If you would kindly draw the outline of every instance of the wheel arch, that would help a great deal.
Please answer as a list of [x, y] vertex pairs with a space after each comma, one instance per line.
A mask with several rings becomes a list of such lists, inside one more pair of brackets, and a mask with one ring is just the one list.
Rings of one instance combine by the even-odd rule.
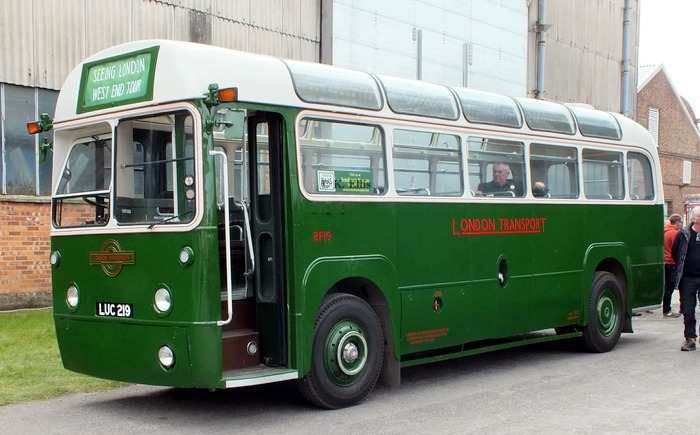
[[327, 294], [345, 293], [354, 295], [366, 301], [372, 308], [379, 319], [382, 329], [385, 342], [383, 364], [379, 380], [383, 384], [391, 386], [398, 386], [400, 383], [400, 363], [396, 353], [396, 343], [394, 339], [393, 331], [391, 310], [385, 295], [376, 283], [364, 277], [349, 277], [343, 279], [335, 284]]
[[397, 336], [400, 326], [399, 296], [396, 269], [386, 257], [379, 255], [364, 256], [321, 258], [311, 264], [304, 275], [302, 294], [304, 295], [302, 323], [300, 330], [300, 349], [303, 355], [299, 362], [299, 371], [302, 376], [309, 372], [316, 317], [324, 299], [331, 294], [345, 293], [359, 297], [369, 304], [377, 316], [381, 324], [385, 342], [384, 361], [379, 380], [382, 384], [394, 386], [400, 384], [400, 365], [396, 352]]
[[620, 286], [622, 292], [625, 316], [626, 318], [623, 323], [623, 332], [632, 332], [631, 319], [631, 309], [628, 304], [629, 296], [629, 281], [631, 266], [631, 261], [627, 246], [623, 243], [601, 243], [590, 245], [584, 257], [584, 283], [583, 288], [585, 292], [583, 299], [584, 303], [582, 311], [584, 314], [583, 324], [586, 325], [591, 320], [588, 315], [589, 311], [591, 286], [593, 282], [596, 272], [608, 272], [614, 275]]

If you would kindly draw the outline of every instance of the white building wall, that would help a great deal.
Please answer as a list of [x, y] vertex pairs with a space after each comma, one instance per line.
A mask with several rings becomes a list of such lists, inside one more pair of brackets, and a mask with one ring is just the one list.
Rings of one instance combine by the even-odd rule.
[[417, 31], [422, 31], [422, 80], [454, 86], [467, 86], [477, 89], [519, 96], [526, 95], [528, 16], [527, 3], [523, 0], [445, 0], [440, 2], [427, 0], [335, 0], [325, 4], [332, 3], [332, 41], [324, 38], [323, 43], [332, 43], [332, 58], [323, 61], [334, 65], [407, 78], [418, 78], [419, 53]]

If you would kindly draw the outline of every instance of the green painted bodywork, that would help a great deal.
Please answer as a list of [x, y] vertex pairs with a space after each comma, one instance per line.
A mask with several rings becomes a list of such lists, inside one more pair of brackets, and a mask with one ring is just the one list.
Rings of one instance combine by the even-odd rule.
[[[345, 203], [341, 204], [313, 204], [299, 218], [292, 255], [295, 263], [308, 264], [303, 280], [296, 285], [303, 288], [306, 335], [300, 342], [310, 343], [314, 316], [323, 295], [335, 282], [347, 277], [363, 277], [376, 284], [382, 291], [390, 307], [396, 353], [400, 356], [550, 328], [586, 324], [591, 282], [598, 268], [620, 271], [627, 300], [627, 311], [659, 304], [663, 279], [663, 261], [660, 206], [594, 205], [462, 204], [377, 204]], [[501, 218], [546, 218], [542, 231], [529, 234], [493, 234], [457, 235], [460, 219], [495, 219], [497, 228]], [[331, 232], [331, 241], [313, 242], [313, 231]], [[498, 277], [502, 261], [507, 267], [505, 286], [500, 285]], [[634, 216], [637, 227], [632, 227], [620, 216]], [[439, 310], [434, 305], [436, 298], [440, 299]]]
[[[201, 228], [189, 233], [122, 234], [109, 236], [52, 237], [52, 250], [61, 252], [61, 264], [53, 269], [54, 313], [57, 335], [65, 368], [94, 376], [131, 382], [168, 385], [214, 387], [221, 376], [221, 328], [215, 324], [221, 317], [219, 286], [216, 229]], [[99, 250], [106, 239], [115, 239], [124, 251], [134, 251], [135, 264], [123, 266], [121, 272], [115, 277], [108, 277], [99, 265], [89, 266], [88, 253]], [[133, 318], [96, 317], [96, 302], [133, 303]], [[172, 292], [173, 310], [165, 315], [157, 312], [154, 307], [154, 293], [163, 284]], [[158, 347], [168, 344], [176, 350], [176, 367], [168, 372], [161, 368], [157, 358]], [[73, 283], [79, 288], [80, 303], [75, 311], [70, 310], [65, 301], [66, 288]], [[177, 258], [183, 246], [190, 246], [196, 255], [194, 263], [185, 268]]]
[[[459, 203], [417, 202], [339, 202], [308, 201], [299, 190], [293, 125], [297, 109], [276, 110], [283, 115], [286, 146], [281, 150], [283, 203], [275, 206], [282, 207], [284, 259], [274, 263], [283, 267], [287, 310], [286, 329], [289, 368], [303, 376], [309, 371], [315, 321], [321, 302], [329, 292], [348, 288], [368, 298], [375, 309], [384, 308], [390, 317], [382, 321], [391, 351], [404, 366], [415, 364], [416, 358], [441, 349], [453, 357], [479, 352], [464, 345], [551, 328], [587, 324], [591, 282], [596, 269], [610, 270], [621, 279], [628, 314], [635, 308], [659, 305], [663, 286], [662, 206], [540, 203]], [[214, 161], [207, 153], [212, 147], [211, 137], [204, 137], [206, 213], [201, 227], [191, 232], [71, 236], [52, 236], [52, 250], [61, 252], [61, 264], [53, 269], [54, 317], [63, 362], [68, 369], [99, 377], [139, 383], [189, 387], [224, 388], [227, 375], [239, 379], [241, 374], [222, 374], [222, 332], [216, 321], [221, 319], [221, 296], [215, 202]], [[89, 252], [98, 250], [107, 239], [115, 239], [123, 250], [134, 251], [135, 265], [125, 265], [116, 277], [108, 277], [99, 266], [89, 266]], [[135, 316], [130, 319], [95, 317], [97, 301], [133, 303]], [[173, 311], [160, 316], [153, 307], [154, 292], [163, 284], [173, 293]], [[502, 231], [504, 219], [537, 218], [537, 231], [509, 233]], [[167, 344], [175, 350], [176, 366], [168, 372], [161, 367], [157, 358], [158, 347]], [[497, 230], [462, 235], [462, 221], [491, 222]], [[70, 311], [65, 302], [66, 289], [75, 283], [82, 299], [76, 311]], [[183, 246], [189, 246], [195, 254], [195, 262], [186, 268], [177, 259]], [[491, 342], [480, 347], [481, 351], [504, 348]], [[499, 271], [504, 275], [504, 285], [499, 283]]]

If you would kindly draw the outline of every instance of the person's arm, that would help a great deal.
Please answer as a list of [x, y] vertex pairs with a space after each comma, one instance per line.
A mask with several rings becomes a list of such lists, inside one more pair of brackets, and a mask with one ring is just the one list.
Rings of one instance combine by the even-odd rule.
[[680, 246], [680, 242], [683, 238], [683, 237], [680, 231], [676, 234], [676, 236], [673, 243], [671, 252], [674, 262], [678, 263], [678, 251]]

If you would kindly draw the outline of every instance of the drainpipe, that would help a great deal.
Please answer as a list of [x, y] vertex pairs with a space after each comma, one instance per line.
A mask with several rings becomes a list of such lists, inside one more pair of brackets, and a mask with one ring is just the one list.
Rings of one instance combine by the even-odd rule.
[[417, 59], [416, 80], [422, 80], [422, 73], [423, 51], [423, 46], [422, 29], [417, 28], [413, 27], [413, 39], [417, 44]]
[[538, 99], [544, 99], [544, 74], [545, 52], [545, 35], [547, 30], [552, 25], [545, 24], [546, 12], [546, 0], [539, 0], [538, 13], [538, 18], [535, 29], [537, 33], [537, 55], [536, 78], [536, 86], [535, 97]]
[[621, 113], [625, 116], [629, 116], [629, 86], [630, 64], [630, 29], [631, 25], [630, 21], [631, 7], [631, 0], [625, 0], [623, 24], [623, 42], [622, 65], [622, 90]]

